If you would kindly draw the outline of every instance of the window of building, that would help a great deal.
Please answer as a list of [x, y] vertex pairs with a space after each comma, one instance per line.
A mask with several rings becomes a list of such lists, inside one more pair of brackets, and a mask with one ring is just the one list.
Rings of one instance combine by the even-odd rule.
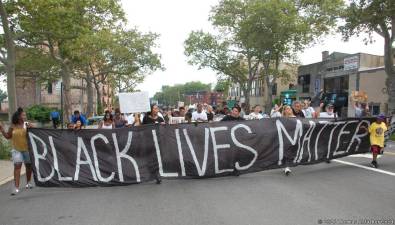
[[309, 93], [310, 85], [310, 76], [311, 78], [310, 74], [306, 74], [308, 75], [303, 75], [299, 76], [299, 80], [298, 78], [299, 84], [302, 88], [302, 93]]
[[53, 92], [53, 87], [52, 82], [48, 82], [47, 89], [48, 94], [52, 94]]
[[380, 104], [378, 103], [374, 103], [369, 105], [369, 109], [371, 113], [372, 116], [376, 116], [380, 114]]
[[277, 83], [274, 83], [272, 86], [272, 95], [277, 95]]

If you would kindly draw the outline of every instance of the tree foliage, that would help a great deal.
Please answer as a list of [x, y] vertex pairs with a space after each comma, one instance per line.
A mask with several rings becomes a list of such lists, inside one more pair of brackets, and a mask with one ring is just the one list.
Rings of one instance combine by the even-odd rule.
[[386, 84], [389, 97], [388, 104], [388, 113], [395, 114], [395, 68], [394, 64], [395, 20], [395, 1], [391, 0], [352, 0], [350, 4], [344, 12], [343, 17], [345, 20], [345, 24], [339, 28], [346, 40], [354, 35], [358, 35], [362, 33], [369, 33], [369, 38], [365, 39], [366, 44], [372, 40], [372, 34], [375, 33], [379, 34], [384, 40], [384, 53], [385, 69], [387, 76], [387, 80]]
[[[65, 118], [72, 112], [71, 106], [70, 89], [75, 88], [71, 84], [71, 77], [87, 80], [88, 99], [92, 99], [92, 85], [99, 94], [102, 84], [112, 85], [117, 91], [132, 91], [138, 83], [142, 82], [145, 76], [158, 69], [163, 69], [160, 60], [160, 56], [154, 52], [158, 35], [151, 33], [142, 33], [136, 29], [126, 29], [126, 19], [119, 0], [22, 0], [18, 1], [7, 1], [5, 8], [8, 13], [7, 20], [10, 24], [13, 37], [20, 53], [16, 67], [20, 71], [31, 72], [39, 76], [42, 81], [54, 80], [62, 78], [64, 86]], [[8, 54], [6, 50], [1, 52], [3, 56]], [[98, 108], [101, 100], [98, 94]]]
[[188, 82], [184, 84], [179, 84], [172, 86], [162, 86], [162, 90], [161, 91], [156, 93], [153, 98], [159, 102], [159, 104], [169, 106], [175, 106], [177, 103], [177, 101], [185, 101], [187, 96], [196, 92], [201, 91], [210, 91], [211, 89], [211, 84], [206, 84], [202, 83], [199, 81], [195, 82]]
[[269, 74], [276, 78], [284, 72], [279, 71], [279, 63], [293, 57], [297, 52], [302, 50], [309, 44], [322, 35], [328, 33], [335, 24], [337, 16], [342, 5], [342, 0], [302, 0], [298, 1], [292, 0], [221, 0], [219, 4], [212, 9], [210, 17], [213, 26], [217, 29], [217, 34], [212, 34], [201, 31], [192, 31], [185, 43], [185, 53], [189, 58], [189, 63], [200, 68], [208, 67], [216, 70], [221, 80], [227, 78], [234, 82], [239, 83], [245, 95], [247, 108], [249, 104], [249, 94], [252, 87], [252, 82], [258, 78], [265, 79], [268, 86], [267, 90], [271, 89], [272, 82], [269, 82]]

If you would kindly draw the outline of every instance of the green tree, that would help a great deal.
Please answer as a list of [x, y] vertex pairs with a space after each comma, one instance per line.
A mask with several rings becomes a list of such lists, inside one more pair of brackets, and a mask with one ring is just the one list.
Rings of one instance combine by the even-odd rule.
[[[260, 77], [266, 80], [268, 86], [267, 90], [271, 90], [271, 86], [276, 78], [284, 74], [279, 68], [280, 62], [294, 57], [295, 53], [302, 50], [307, 45], [320, 36], [329, 32], [330, 28], [335, 25], [337, 15], [342, 5], [343, 0], [302, 0], [298, 1], [292, 0], [221, 0], [219, 4], [212, 9], [210, 20], [215, 28], [220, 31], [218, 36], [200, 31], [193, 31], [185, 42], [185, 53], [189, 58], [189, 64], [197, 65], [201, 68], [209, 67], [217, 71], [220, 79], [228, 79], [239, 84], [245, 96], [246, 105], [249, 109], [250, 93], [253, 81]], [[267, 94], [268, 102], [271, 103], [271, 95]]]
[[[0, 103], [7, 98], [7, 93], [0, 89]], [[1, 109], [1, 103], [0, 105], [0, 111]]]
[[351, 4], [348, 6], [343, 15], [345, 19], [345, 24], [340, 27], [344, 37], [347, 41], [351, 36], [363, 33], [368, 33], [370, 37], [366, 42], [372, 41], [371, 40], [373, 32], [379, 34], [384, 40], [384, 55], [385, 69], [387, 76], [386, 84], [388, 96], [388, 113], [393, 114], [395, 113], [395, 71], [394, 60], [395, 22], [395, 1], [391, 0], [351, 0]]
[[64, 87], [64, 99], [65, 111], [64, 118], [67, 121], [72, 112], [70, 91], [71, 89], [71, 79], [75, 62], [73, 60], [73, 51], [76, 40], [82, 36], [100, 31], [102, 29], [109, 29], [119, 26], [124, 20], [124, 14], [118, 0], [104, 0], [100, 1], [90, 0], [22, 0], [18, 2], [18, 16], [19, 26], [17, 27], [23, 35], [18, 40], [28, 46], [34, 47], [42, 50], [43, 54], [47, 54], [55, 60], [60, 68], [60, 76], [62, 79]]
[[[87, 81], [87, 87], [88, 99], [90, 99], [92, 84], [96, 91], [98, 109], [102, 108], [100, 84], [111, 84], [116, 91], [121, 92], [131, 92], [135, 90], [136, 85], [144, 80], [145, 76], [158, 69], [163, 69], [160, 60], [160, 56], [153, 52], [152, 48], [156, 46], [155, 42], [158, 36], [153, 33], [144, 34], [135, 29], [128, 30], [116, 29], [104, 29], [95, 33], [82, 36], [77, 40], [74, 46], [74, 60], [80, 62], [77, 76]], [[91, 105], [87, 107], [90, 109]], [[84, 71], [82, 74], [80, 71]]]
[[17, 106], [16, 94], [15, 77], [16, 55], [16, 51], [15, 44], [16, 34], [13, 28], [12, 19], [15, 15], [16, 11], [15, 10], [14, 4], [7, 1], [0, 0], [0, 13], [2, 29], [3, 33], [1, 34], [0, 43], [0, 62], [4, 65], [7, 79], [7, 87], [9, 110], [9, 119], [12, 115], [16, 110]]
[[211, 89], [211, 84], [206, 84], [202, 83], [199, 81], [196, 82], [192, 81], [193, 82], [188, 82], [184, 84], [179, 84], [172, 86], [168, 86], [166, 85], [162, 86], [162, 88], [161, 92], [157, 92], [154, 96], [154, 99], [158, 101], [160, 103], [159, 104], [171, 106], [175, 106], [178, 100], [179, 101], [184, 101], [186, 96], [199, 91], [210, 91]]

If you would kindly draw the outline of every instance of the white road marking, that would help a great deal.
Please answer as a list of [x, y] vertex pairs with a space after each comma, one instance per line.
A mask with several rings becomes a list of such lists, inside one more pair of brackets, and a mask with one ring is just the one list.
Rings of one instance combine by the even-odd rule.
[[388, 171], [365, 166], [353, 163], [340, 160], [336, 159], [333, 159], [335, 160], [331, 160], [333, 161], [347, 165], [354, 166], [359, 168], [363, 168], [364, 169], [369, 170], [380, 173], [389, 175], [394, 176], [395, 176], [395, 173], [393, 172]]
[[[347, 157], [362, 158], [366, 158], [370, 159], [372, 158], [372, 154], [370, 153], [367, 153], [363, 154], [356, 154], [347, 156]], [[382, 156], [383, 155], [378, 155], [377, 158], [381, 158]]]

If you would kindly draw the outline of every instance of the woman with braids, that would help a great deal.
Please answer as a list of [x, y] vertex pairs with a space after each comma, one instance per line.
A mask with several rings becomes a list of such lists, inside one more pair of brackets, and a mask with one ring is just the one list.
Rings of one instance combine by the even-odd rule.
[[28, 150], [27, 132], [27, 128], [30, 128], [31, 126], [29, 123], [25, 122], [26, 118], [26, 115], [22, 108], [18, 108], [18, 110], [13, 114], [12, 119], [12, 123], [7, 132], [5, 132], [2, 124], [0, 124], [0, 130], [4, 137], [11, 140], [12, 146], [12, 157], [14, 165], [14, 182], [15, 186], [11, 194], [11, 195], [15, 195], [19, 193], [20, 176], [22, 164], [23, 163], [25, 164], [26, 172], [26, 176], [27, 180], [26, 189], [30, 189], [33, 187], [31, 183], [31, 179], [32, 171], [30, 158]]

